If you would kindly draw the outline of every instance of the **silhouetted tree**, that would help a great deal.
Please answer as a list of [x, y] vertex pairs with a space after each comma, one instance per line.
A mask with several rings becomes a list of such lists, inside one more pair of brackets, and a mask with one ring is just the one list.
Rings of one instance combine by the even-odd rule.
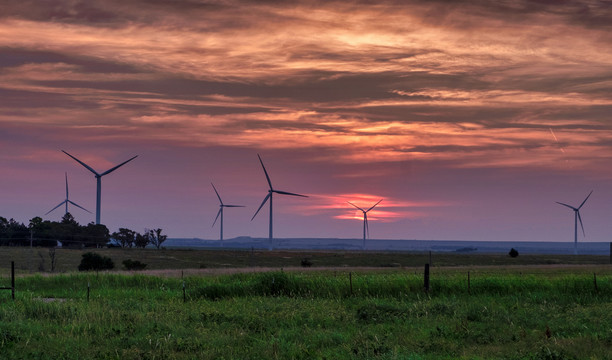
[[161, 235], [162, 229], [158, 228], [159, 229], [151, 230], [145, 229], [145, 233], [146, 233], [150, 243], [155, 246], [159, 250], [163, 242], [167, 239], [167, 235]]
[[511, 249], [509, 252], [509, 256], [513, 258], [518, 257], [519, 253], [516, 249], [512, 248]]
[[132, 230], [125, 228], [119, 228], [119, 232], [114, 232], [111, 236], [114, 240], [118, 242], [121, 247], [124, 248], [128, 247], [131, 248], [133, 247], [135, 242], [136, 232]]
[[148, 233], [142, 234], [137, 233], [135, 236], [134, 246], [138, 248], [140, 248], [144, 249], [149, 243], [149, 238]]

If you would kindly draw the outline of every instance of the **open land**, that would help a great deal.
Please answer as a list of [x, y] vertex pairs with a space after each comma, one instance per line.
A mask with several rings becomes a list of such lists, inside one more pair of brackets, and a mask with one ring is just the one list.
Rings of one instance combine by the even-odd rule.
[[[123, 260], [130, 259], [148, 263], [145, 272], [120, 271], [84, 273], [75, 272], [83, 250], [58, 250], [53, 274], [46, 249], [1, 248], [2, 263], [0, 286], [9, 285], [7, 262], [15, 261], [17, 273], [15, 301], [11, 300], [10, 291], [0, 292], [0, 358], [23, 359], [410, 359], [610, 359], [612, 343], [612, 270], [607, 256], [520, 256], [516, 258], [500, 255], [432, 254], [430, 291], [424, 291], [423, 265], [431, 260], [428, 253], [407, 253], [268, 251], [95, 249], [102, 255], [111, 257], [119, 270]], [[304, 258], [313, 264], [309, 267], [300, 266]]]

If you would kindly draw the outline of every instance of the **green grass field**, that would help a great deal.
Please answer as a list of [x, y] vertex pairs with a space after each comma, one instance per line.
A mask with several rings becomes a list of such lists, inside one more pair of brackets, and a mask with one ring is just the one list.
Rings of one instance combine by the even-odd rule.
[[[62, 255], [66, 265], [60, 274], [39, 273], [18, 265], [25, 253], [21, 248], [19, 253], [12, 253], [18, 272], [15, 301], [11, 300], [9, 291], [0, 291], [0, 359], [612, 359], [612, 268], [597, 257], [579, 265], [562, 257], [534, 257], [519, 264], [500, 256], [433, 256], [430, 291], [425, 293], [422, 273], [425, 254], [391, 254], [274, 252], [266, 254], [228, 253], [197, 251], [148, 251], [137, 257], [136, 251], [100, 250], [119, 264], [126, 258], [147, 262], [153, 270], [167, 270], [172, 276], [154, 276], [143, 273], [74, 273], [82, 252], [72, 250]], [[259, 266], [277, 266], [276, 271], [223, 274], [219, 272], [181, 276], [171, 264], [196, 264], [200, 261], [227, 264], [249, 262], [249, 255], [257, 259]], [[310, 255], [315, 269], [300, 269], [299, 260]], [[371, 268], [342, 268], [360, 264], [356, 259], [368, 257]], [[7, 286], [10, 282], [4, 265], [0, 285]], [[323, 264], [335, 266], [333, 270], [326, 269]]]

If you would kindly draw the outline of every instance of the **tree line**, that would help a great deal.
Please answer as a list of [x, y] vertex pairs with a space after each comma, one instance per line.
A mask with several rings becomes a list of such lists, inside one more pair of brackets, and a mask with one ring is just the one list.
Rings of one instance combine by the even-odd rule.
[[111, 234], [105, 225], [90, 223], [86, 225], [80, 225], [70, 213], [66, 213], [59, 222], [44, 220], [40, 217], [35, 217], [30, 220], [28, 226], [13, 219], [8, 220], [0, 215], [0, 246], [21, 246], [54, 247], [61, 243], [62, 247], [74, 248], [116, 246], [128, 248], [143, 248], [151, 244], [159, 249], [168, 236], [162, 234], [162, 229], [147, 229], [141, 234], [129, 229], [122, 228]]

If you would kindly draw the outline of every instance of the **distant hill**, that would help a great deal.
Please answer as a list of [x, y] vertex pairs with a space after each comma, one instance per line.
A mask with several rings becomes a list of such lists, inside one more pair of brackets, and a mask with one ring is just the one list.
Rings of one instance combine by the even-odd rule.
[[[518, 250], [520, 254], [573, 254], [574, 248], [574, 242], [546, 242], [524, 241], [496, 241], [434, 240], [372, 240], [366, 241], [366, 250], [375, 251], [448, 252], [477, 253], [508, 253], [511, 248]], [[362, 250], [363, 239], [317, 238], [282, 238], [274, 240], [273, 249], [307, 250]], [[218, 248], [221, 244], [219, 240], [210, 240], [195, 238], [170, 238], [163, 244], [169, 248]], [[237, 237], [224, 240], [222, 245], [224, 248], [265, 249], [269, 248], [269, 240], [265, 238]], [[608, 255], [610, 251], [610, 242], [583, 242], [578, 244], [578, 254], [593, 255]]]

